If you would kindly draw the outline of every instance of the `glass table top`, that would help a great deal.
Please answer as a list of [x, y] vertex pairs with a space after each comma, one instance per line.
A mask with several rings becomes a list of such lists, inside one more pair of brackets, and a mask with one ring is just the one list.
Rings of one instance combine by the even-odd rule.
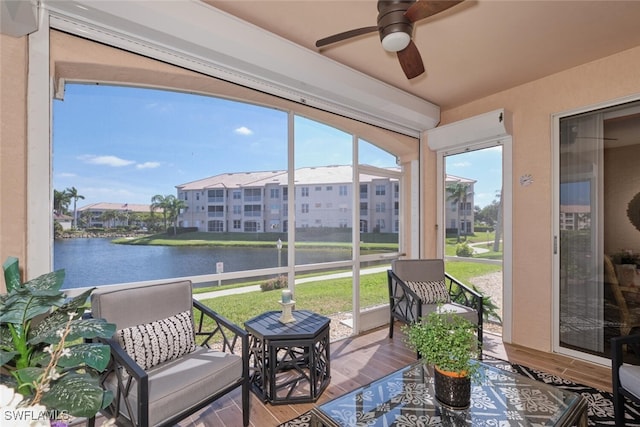
[[481, 363], [476, 377], [472, 381], [471, 406], [464, 410], [455, 410], [447, 408], [435, 399], [432, 370], [419, 361], [371, 383], [316, 407], [313, 412], [319, 425], [336, 426], [423, 426], [453, 425], [490, 426], [544, 426], [586, 424], [586, 403], [580, 395], [513, 373]]

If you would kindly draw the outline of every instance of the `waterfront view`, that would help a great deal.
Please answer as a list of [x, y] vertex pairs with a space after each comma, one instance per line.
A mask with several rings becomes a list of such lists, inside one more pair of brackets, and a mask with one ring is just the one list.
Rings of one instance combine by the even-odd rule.
[[[267, 248], [148, 246], [140, 246], [113, 244], [109, 238], [73, 238], [54, 241], [54, 269], [64, 268], [66, 275], [64, 288], [75, 288], [199, 275], [216, 273], [216, 263], [223, 262], [225, 272], [270, 268], [287, 265], [287, 253], [284, 248], [279, 256], [277, 247]], [[348, 259], [350, 255], [346, 250], [331, 250], [314, 249], [312, 250], [296, 250], [297, 264], [328, 262]]]

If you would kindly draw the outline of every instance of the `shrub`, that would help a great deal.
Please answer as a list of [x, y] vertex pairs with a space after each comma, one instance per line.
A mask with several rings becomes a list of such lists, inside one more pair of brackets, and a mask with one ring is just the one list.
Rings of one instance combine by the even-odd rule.
[[473, 255], [473, 249], [466, 241], [456, 245], [456, 255], [460, 257], [472, 257]]
[[287, 288], [288, 286], [288, 280], [286, 275], [280, 275], [276, 277], [268, 280], [260, 285], [261, 291], [268, 291], [276, 289]]

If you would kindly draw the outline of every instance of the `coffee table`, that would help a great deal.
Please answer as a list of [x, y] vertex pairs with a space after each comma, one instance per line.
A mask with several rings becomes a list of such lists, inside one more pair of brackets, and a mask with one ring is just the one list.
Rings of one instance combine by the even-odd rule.
[[349, 426], [402, 426], [406, 425], [451, 426], [587, 426], [587, 402], [578, 394], [548, 385], [480, 362], [478, 377], [472, 381], [471, 406], [464, 410], [453, 410], [439, 403], [434, 396], [432, 369], [419, 361], [369, 384], [312, 409], [312, 426], [344, 427]]

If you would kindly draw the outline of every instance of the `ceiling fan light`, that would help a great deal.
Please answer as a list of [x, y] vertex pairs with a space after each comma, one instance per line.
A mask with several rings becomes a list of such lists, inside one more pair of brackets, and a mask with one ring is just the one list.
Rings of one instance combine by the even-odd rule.
[[410, 35], [404, 32], [394, 32], [386, 35], [382, 40], [382, 45], [385, 50], [391, 52], [396, 52], [400, 51], [404, 49], [409, 45], [410, 41]]

